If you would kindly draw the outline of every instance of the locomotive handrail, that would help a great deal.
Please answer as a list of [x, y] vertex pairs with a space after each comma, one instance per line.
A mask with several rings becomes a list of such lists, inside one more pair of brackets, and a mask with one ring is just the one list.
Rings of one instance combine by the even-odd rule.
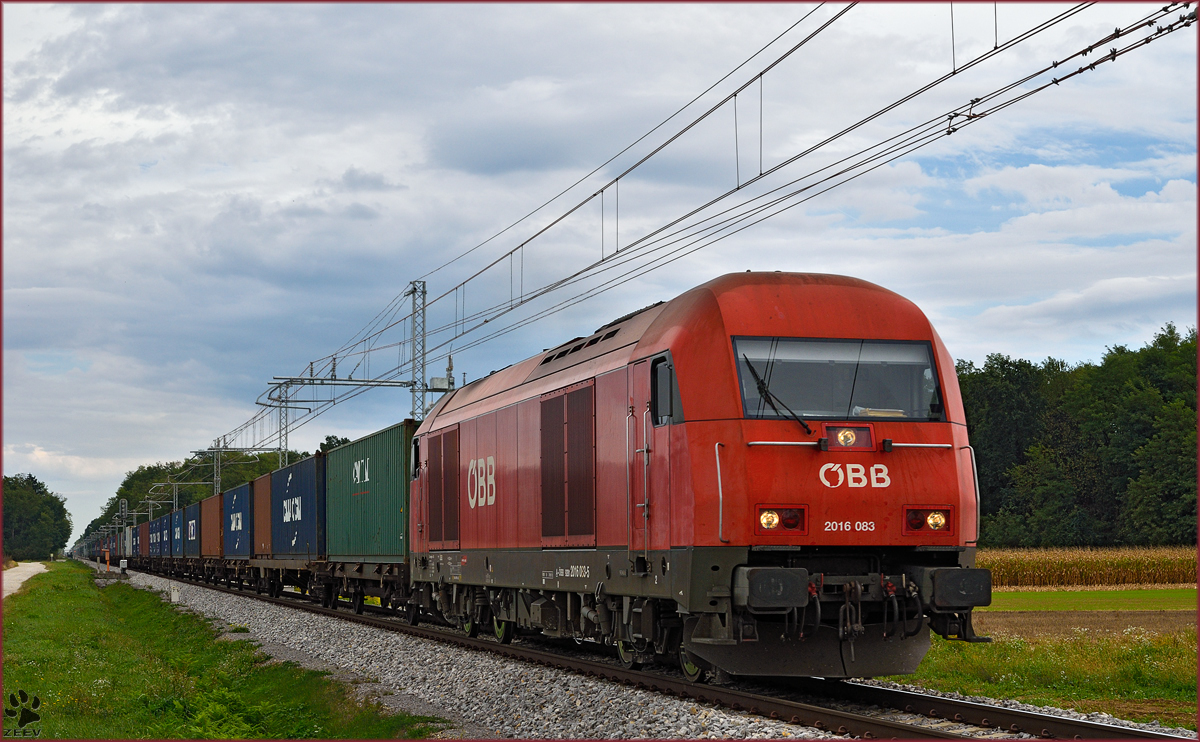
[[642, 508], [643, 522], [643, 535], [644, 557], [648, 564], [649, 540], [649, 514], [650, 482], [649, 477], [651, 448], [650, 443], [650, 432], [649, 419], [651, 404], [648, 400], [643, 415], [643, 475], [644, 480], [643, 493], [643, 502], [637, 506]]
[[[748, 441], [747, 446], [818, 446], [820, 441]], [[952, 449], [954, 444], [944, 443], [900, 443], [894, 442], [891, 444], [893, 448], [929, 448]]]
[[720, 541], [724, 543], [729, 543], [729, 540], [724, 538], [723, 533], [723, 493], [719, 451], [724, 443], [717, 442], [714, 448], [716, 460], [716, 466], [718, 490], [718, 502], [719, 514], [718, 536]]
[[974, 451], [970, 444], [961, 448], [968, 450], [971, 456], [972, 470], [975, 488], [975, 502], [976, 506], [975, 519], [975, 536], [972, 543], [977, 543], [979, 535], [979, 527], [981, 500], [980, 497], [980, 488], [978, 476], [978, 470]]
[[632, 477], [631, 473], [632, 463], [630, 456], [629, 429], [629, 420], [634, 417], [634, 408], [630, 404], [625, 422], [625, 459], [626, 481], [627, 532], [627, 560], [632, 564], [632, 508], [629, 507], [632, 499]]

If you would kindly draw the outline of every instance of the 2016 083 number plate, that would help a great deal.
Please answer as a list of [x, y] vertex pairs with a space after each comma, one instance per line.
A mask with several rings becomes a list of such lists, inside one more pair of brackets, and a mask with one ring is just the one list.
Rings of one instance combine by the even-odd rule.
[[825, 521], [824, 531], [829, 532], [836, 532], [841, 531], [848, 532], [852, 531], [863, 532], [875, 531], [875, 522], [871, 521], [861, 521], [857, 522], [847, 521]]

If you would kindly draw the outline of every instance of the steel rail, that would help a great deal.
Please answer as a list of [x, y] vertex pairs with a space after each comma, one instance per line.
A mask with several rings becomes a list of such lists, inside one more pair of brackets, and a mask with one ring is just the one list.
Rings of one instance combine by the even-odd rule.
[[815, 679], [797, 679], [788, 682], [788, 686], [825, 697], [884, 706], [893, 709], [985, 727], [998, 727], [1014, 733], [1028, 733], [1042, 738], [1061, 739], [1146, 739], [1169, 740], [1190, 739], [1166, 733], [1028, 711], [1010, 709], [969, 701], [925, 694], [917, 692], [862, 684], [851, 681]]

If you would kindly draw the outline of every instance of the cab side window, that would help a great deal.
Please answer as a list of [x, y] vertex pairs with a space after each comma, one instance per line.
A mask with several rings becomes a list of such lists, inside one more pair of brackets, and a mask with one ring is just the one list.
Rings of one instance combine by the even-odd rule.
[[680, 423], [684, 421], [679, 392], [674, 368], [669, 355], [653, 361], [651, 367], [651, 399], [652, 415], [655, 427], [670, 423]]

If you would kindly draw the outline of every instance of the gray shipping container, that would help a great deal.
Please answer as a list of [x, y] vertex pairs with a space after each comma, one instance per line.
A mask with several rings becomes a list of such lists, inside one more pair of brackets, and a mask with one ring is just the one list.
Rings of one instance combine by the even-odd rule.
[[272, 473], [271, 492], [271, 504], [272, 556], [276, 559], [323, 559], [325, 555], [326, 461], [324, 454], [318, 454]]
[[406, 421], [330, 451], [326, 454], [327, 472], [326, 540], [329, 560], [386, 563], [405, 562], [408, 553], [407, 528], [410, 477], [409, 468], [412, 439], [416, 426], [412, 421]]

